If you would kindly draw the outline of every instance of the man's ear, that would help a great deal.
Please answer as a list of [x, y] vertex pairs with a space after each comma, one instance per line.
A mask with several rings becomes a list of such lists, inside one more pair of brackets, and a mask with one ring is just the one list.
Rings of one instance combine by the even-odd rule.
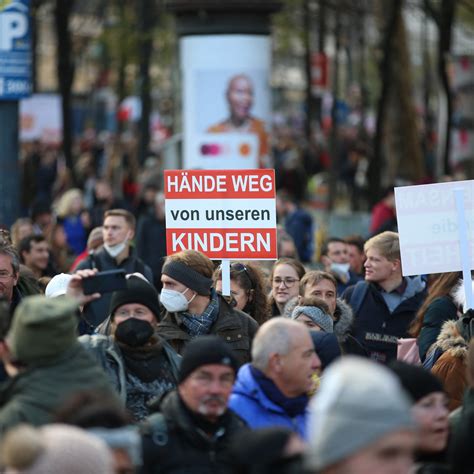
[[392, 262], [392, 268], [394, 272], [397, 271], [401, 271], [401, 260], [399, 259], [394, 259]]
[[282, 363], [280, 355], [277, 353], [271, 353], [268, 362], [268, 368], [273, 372], [280, 373], [282, 369]]
[[133, 240], [133, 239], [135, 235], [135, 231], [134, 229], [130, 229], [129, 231], [129, 235], [128, 239], [129, 241]]

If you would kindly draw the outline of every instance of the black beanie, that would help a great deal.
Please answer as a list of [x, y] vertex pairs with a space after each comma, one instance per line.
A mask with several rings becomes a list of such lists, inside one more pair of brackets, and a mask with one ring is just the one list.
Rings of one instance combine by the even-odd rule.
[[429, 371], [421, 367], [412, 365], [399, 361], [394, 361], [389, 364], [389, 368], [396, 374], [403, 388], [411, 397], [415, 403], [429, 394], [436, 392], [445, 392], [441, 381]]
[[119, 307], [126, 304], [141, 304], [147, 307], [155, 316], [158, 321], [160, 312], [158, 293], [152, 285], [140, 277], [133, 275], [126, 279], [127, 289], [116, 291], [112, 294], [109, 310], [109, 313], [113, 319], [114, 312]]
[[209, 364], [216, 364], [225, 365], [231, 367], [236, 374], [239, 365], [229, 345], [225, 343], [223, 339], [218, 336], [212, 335], [195, 337], [185, 348], [181, 363], [178, 382], [181, 383], [194, 371], [201, 366]]

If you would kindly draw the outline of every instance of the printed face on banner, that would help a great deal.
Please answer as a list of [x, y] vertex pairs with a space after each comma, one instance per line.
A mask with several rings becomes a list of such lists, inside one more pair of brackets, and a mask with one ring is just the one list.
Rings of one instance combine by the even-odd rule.
[[167, 255], [188, 249], [198, 250], [212, 259], [273, 259], [277, 258], [276, 239], [276, 219], [274, 170], [227, 170], [223, 171], [213, 170], [195, 170], [191, 171], [175, 170], [165, 172], [165, 184], [167, 239]]
[[474, 181], [453, 182], [395, 188], [396, 207], [402, 264], [403, 276], [412, 275], [460, 271], [462, 267], [460, 248], [459, 224], [454, 191], [462, 188], [464, 200], [464, 217], [467, 227], [471, 262], [469, 262], [470, 268], [474, 268]]
[[247, 169], [261, 167], [268, 161], [268, 123], [270, 116], [270, 95], [269, 82], [270, 60], [270, 44], [268, 38], [254, 35], [214, 35], [210, 36], [189, 37], [181, 39], [181, 55], [184, 84], [183, 116], [184, 120], [184, 163], [186, 168], [217, 169]]

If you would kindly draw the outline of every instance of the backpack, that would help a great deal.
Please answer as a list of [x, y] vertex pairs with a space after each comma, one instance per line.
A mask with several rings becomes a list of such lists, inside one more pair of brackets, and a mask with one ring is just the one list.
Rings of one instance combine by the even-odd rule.
[[165, 418], [163, 414], [158, 412], [151, 415], [142, 423], [141, 430], [142, 434], [150, 436], [150, 437], [154, 444], [161, 447], [167, 444], [169, 439], [168, 434], [168, 429], [167, 424]]
[[356, 316], [367, 294], [369, 287], [368, 283], [363, 280], [356, 283], [350, 298], [348, 302], [352, 309], [355, 316]]

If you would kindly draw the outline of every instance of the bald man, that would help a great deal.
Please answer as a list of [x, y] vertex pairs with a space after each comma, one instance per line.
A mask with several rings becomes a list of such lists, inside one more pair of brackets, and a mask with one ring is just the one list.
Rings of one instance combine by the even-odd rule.
[[260, 167], [263, 165], [263, 160], [268, 154], [268, 136], [266, 131], [264, 122], [251, 116], [250, 111], [253, 105], [254, 95], [254, 88], [251, 80], [246, 74], [239, 74], [232, 77], [229, 81], [226, 91], [226, 97], [229, 107], [229, 117], [225, 120], [211, 127], [207, 131], [210, 133], [227, 133], [231, 132], [242, 133], [250, 133], [258, 135], [259, 139], [259, 151], [258, 155]]

